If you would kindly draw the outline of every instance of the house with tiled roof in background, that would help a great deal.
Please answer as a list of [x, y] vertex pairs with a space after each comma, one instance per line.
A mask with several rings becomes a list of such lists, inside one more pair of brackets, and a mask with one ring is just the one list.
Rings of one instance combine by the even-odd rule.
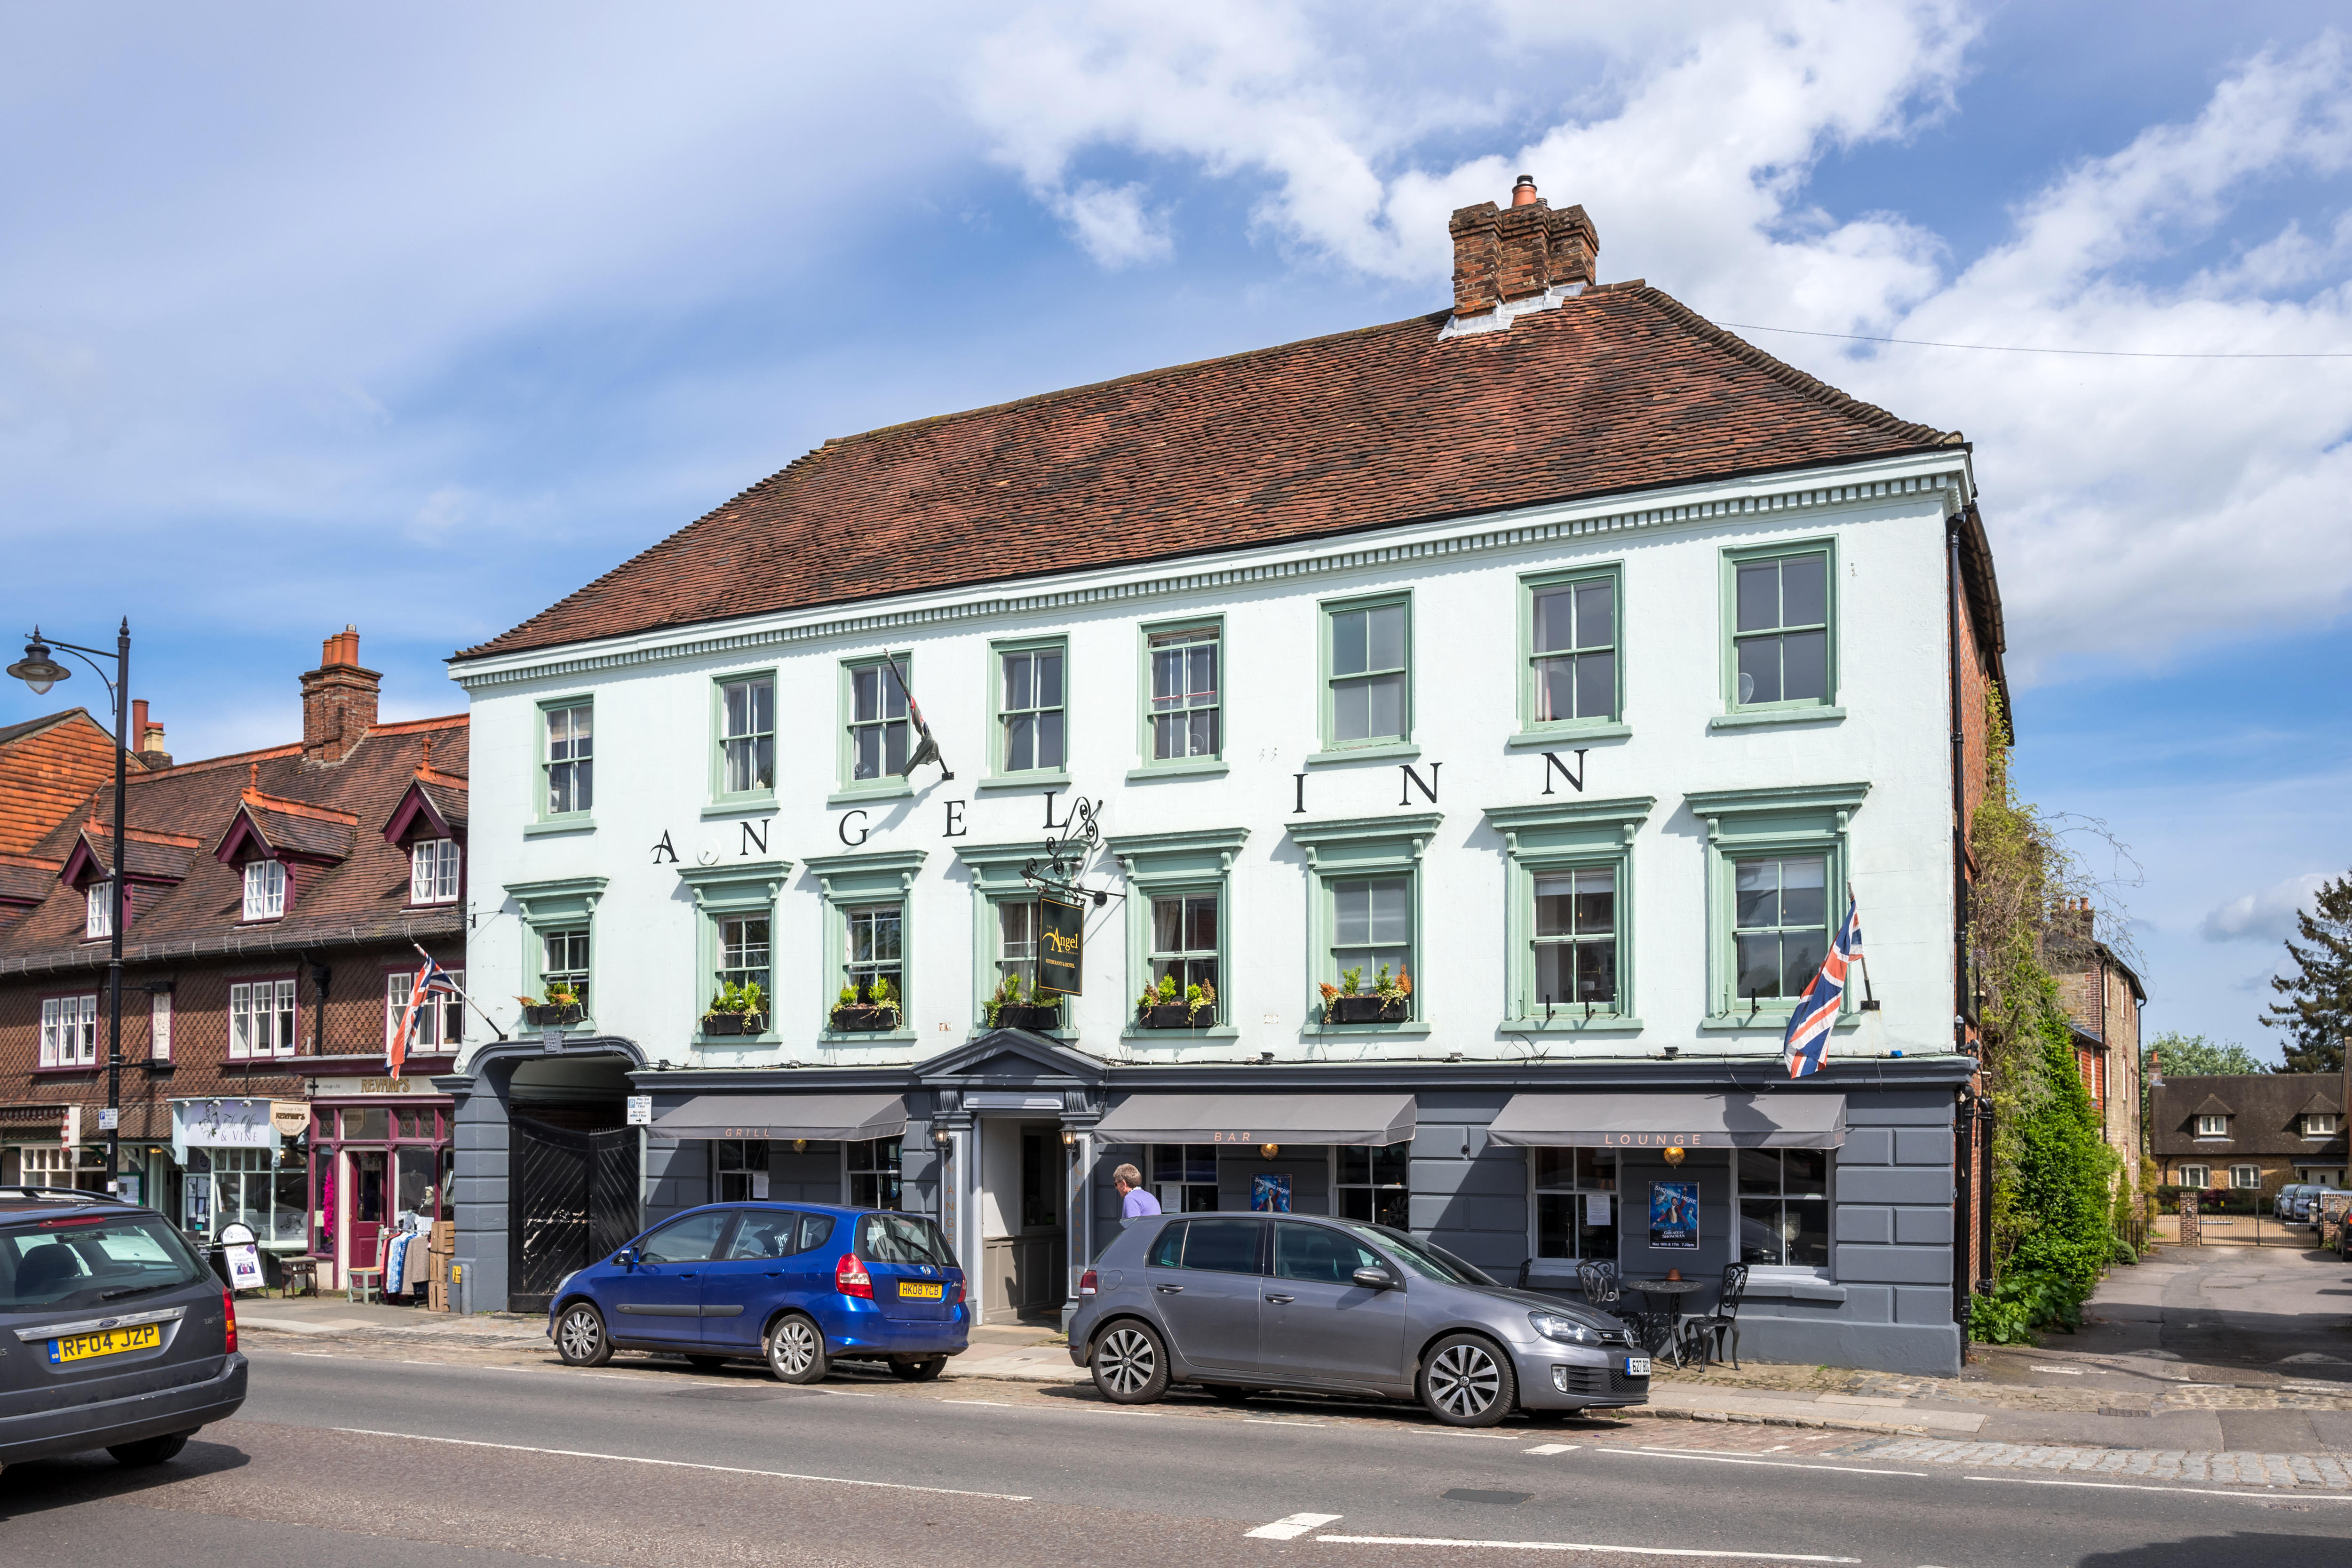
[[[208, 1240], [231, 1220], [250, 1224], [273, 1259], [316, 1258], [323, 1284], [352, 1265], [373, 1266], [378, 1233], [402, 1212], [440, 1213], [450, 1169], [446, 1097], [433, 1093], [430, 1075], [450, 1065], [466, 1026], [459, 1005], [439, 999], [414, 1018], [402, 1073], [389, 1073], [386, 1055], [423, 952], [462, 972], [468, 721], [464, 716], [380, 722], [378, 673], [361, 666], [356, 629], [327, 637], [319, 667], [302, 675], [300, 740], [234, 755], [173, 763], [141, 712], [148, 763], [129, 776], [119, 1138], [126, 1189]], [[24, 854], [41, 877], [20, 914], [0, 929], [0, 1180], [98, 1187], [103, 1181], [113, 810], [110, 770], [102, 784], [81, 780], [76, 799]]]
[[2279, 1187], [2292, 1183], [2342, 1188], [2352, 1167], [2352, 1144], [2347, 1144], [2347, 1124], [2352, 1124], [2352, 1088], [2346, 1074], [2268, 1074], [2165, 1076], [2151, 1089], [2150, 1144], [2165, 1185], [2248, 1194], [2265, 1209]]
[[[454, 657], [480, 750], [468, 966], [508, 1039], [470, 1038], [451, 1084], [459, 1117], [457, 1247], [479, 1308], [545, 1309], [571, 1269], [679, 1208], [754, 1195], [877, 1204], [933, 1215], [969, 1270], [982, 1319], [1054, 1321], [1120, 1216], [1112, 1175], [1130, 1163], [1169, 1212], [1327, 1213], [1412, 1230], [1508, 1280], [1572, 1291], [1582, 1262], [1712, 1280], [1748, 1266], [1743, 1346], [1762, 1358], [1956, 1373], [1970, 1285], [1992, 1272], [1980, 1247], [1985, 1136], [1961, 945], [1991, 695], [2003, 692], [2000, 601], [1964, 439], [1855, 400], [1718, 328], [1655, 287], [1598, 279], [1596, 225], [1522, 184], [1453, 216], [1454, 300], [1432, 314], [832, 439], [509, 631]], [[1817, 1074], [1790, 1079], [1780, 1041], [1852, 896], [1867, 940]], [[656, 1344], [678, 1321], [652, 1305], [612, 1331]], [[689, 1331], [738, 1337], [702, 1351], [759, 1352], [750, 1318]]]
[[[43, 900], [59, 868], [38, 852], [54, 829], [84, 806], [93, 791], [112, 783], [115, 738], [83, 709], [78, 708], [0, 727], [0, 929]], [[133, 733], [140, 742], [128, 765], [133, 774], [171, 764], [163, 748], [163, 726], [149, 723], [145, 700], [134, 701]]]

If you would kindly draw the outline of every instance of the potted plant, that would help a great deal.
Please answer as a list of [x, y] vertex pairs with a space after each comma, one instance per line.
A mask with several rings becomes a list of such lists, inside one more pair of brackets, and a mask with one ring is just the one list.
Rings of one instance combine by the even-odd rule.
[[897, 993], [887, 977], [878, 977], [864, 986], [843, 986], [830, 1017], [830, 1027], [836, 1032], [878, 1032], [896, 1029], [901, 1012]]
[[528, 1026], [543, 1028], [565, 1026], [581, 1023], [585, 1017], [584, 1005], [572, 987], [560, 984], [549, 984], [543, 998], [520, 994], [515, 999], [522, 1005], [523, 1024]]
[[1044, 995], [1033, 986], [1025, 988], [1027, 1000], [1024, 1000], [1024, 985], [1018, 973], [1006, 975], [983, 1004], [989, 1026], [1047, 1031], [1060, 1026], [1062, 1013], [1060, 997]]
[[1188, 984], [1180, 994], [1173, 975], [1163, 975], [1157, 987], [1147, 986], [1137, 1001], [1138, 1026], [1157, 1029], [1181, 1029], [1201, 1027], [1216, 1022], [1216, 993], [1213, 984], [1204, 982]]
[[1326, 982], [1319, 985], [1325, 1005], [1324, 1022], [1330, 1024], [1382, 1023], [1404, 1022], [1409, 1016], [1412, 984], [1409, 973], [1402, 968], [1391, 980], [1387, 965], [1381, 965], [1370, 992], [1363, 990], [1361, 966], [1343, 971], [1338, 986]]
[[714, 996], [700, 1023], [705, 1036], [757, 1036], [766, 1029], [763, 989], [755, 982], [740, 984], [726, 982]]

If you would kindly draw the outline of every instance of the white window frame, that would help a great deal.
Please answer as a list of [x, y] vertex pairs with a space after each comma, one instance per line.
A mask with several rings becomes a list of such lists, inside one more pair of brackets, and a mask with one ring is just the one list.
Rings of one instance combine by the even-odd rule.
[[[462, 1043], [463, 1000], [456, 995], [445, 994], [420, 1012], [417, 1029], [408, 1047], [412, 1055], [438, 1054], [441, 1047]], [[408, 1003], [415, 984], [415, 972], [394, 971], [386, 973], [386, 994], [384, 1040], [388, 1050], [396, 1035], [402, 1014]], [[446, 971], [461, 988], [465, 980], [463, 968]]]
[[68, 1068], [96, 1065], [96, 1027], [98, 1017], [98, 998], [95, 994], [43, 998], [41, 1007], [38, 1065], [43, 1068]]
[[110, 937], [112, 933], [112, 884], [110, 879], [102, 879], [90, 883], [86, 890], [85, 939], [101, 939]]
[[427, 905], [453, 902], [458, 898], [462, 858], [459, 847], [454, 838], [422, 839], [411, 846], [411, 905]]
[[2233, 1190], [2257, 1190], [2261, 1184], [2261, 1173], [2259, 1165], [2250, 1164], [2233, 1164], [2230, 1169], [2231, 1185]]
[[2305, 1139], [2333, 1137], [2338, 1129], [2340, 1118], [2336, 1113], [2307, 1113], [2303, 1118], [2302, 1134]]
[[2208, 1187], [2210, 1178], [2210, 1168], [2205, 1165], [2185, 1164], [2178, 1168], [2180, 1179], [2175, 1185], [2202, 1190]]
[[227, 1059], [235, 1061], [271, 1059], [294, 1056], [299, 1017], [297, 982], [291, 977], [257, 980], [232, 984], [230, 990]]
[[246, 863], [243, 872], [243, 920], [247, 921], [281, 918], [285, 911], [289, 879], [285, 864], [276, 859], [256, 859]]
[[[541, 822], [577, 823], [590, 818], [593, 802], [594, 717], [593, 697], [549, 700], [541, 706], [539, 720], [540, 774], [535, 817]], [[559, 719], [562, 733], [558, 737]]]
[[2222, 1115], [2199, 1114], [2196, 1119], [2196, 1136], [2200, 1138], [2212, 1137], [2228, 1137], [2227, 1129], [2228, 1116]]

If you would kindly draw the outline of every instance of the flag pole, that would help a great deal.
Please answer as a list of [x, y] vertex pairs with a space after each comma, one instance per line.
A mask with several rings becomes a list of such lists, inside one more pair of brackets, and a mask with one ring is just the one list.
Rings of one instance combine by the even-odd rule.
[[[463, 988], [458, 986], [452, 981], [452, 987], [466, 1004], [473, 1009], [492, 1030], [498, 1041], [504, 1042], [509, 1038], [489, 1016]], [[429, 963], [437, 963], [420, 945], [412, 942], [412, 948]]]
[[[1872, 987], [1866, 952], [1857, 925], [1854, 960], [1862, 965], [1864, 995], [1863, 1011], [1877, 1011], [1877, 1005]], [[1848, 896], [1850, 913], [1854, 907], [1855, 901], [1850, 881], [1844, 886]]]

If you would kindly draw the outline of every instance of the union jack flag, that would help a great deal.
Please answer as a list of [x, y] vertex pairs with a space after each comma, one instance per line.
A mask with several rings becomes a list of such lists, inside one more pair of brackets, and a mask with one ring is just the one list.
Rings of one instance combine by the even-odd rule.
[[388, 1075], [396, 1078], [401, 1076], [418, 1016], [433, 997], [443, 995], [464, 996], [454, 977], [427, 955], [413, 980], [410, 994], [387, 1054]]
[[1782, 1058], [1791, 1079], [1820, 1071], [1828, 1040], [1844, 995], [1850, 965], [1862, 955], [1858, 908], [1848, 888], [1848, 914], [1821, 968], [1791, 1013], [1784, 1037]]

